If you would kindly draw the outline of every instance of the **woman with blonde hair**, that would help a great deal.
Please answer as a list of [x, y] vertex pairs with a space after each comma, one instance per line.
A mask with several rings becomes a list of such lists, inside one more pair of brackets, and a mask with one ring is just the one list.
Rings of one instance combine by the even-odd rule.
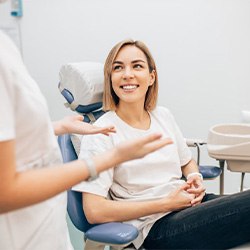
[[[250, 241], [250, 191], [228, 196], [221, 197], [213, 194], [206, 194], [203, 184], [203, 180], [198, 168], [172, 115], [168, 109], [157, 106], [158, 83], [157, 70], [152, 56], [145, 44], [139, 41], [125, 40], [114, 46], [106, 60], [104, 70], [105, 77], [104, 98], [104, 108], [107, 112], [94, 124], [98, 126], [105, 126], [109, 124], [114, 124], [116, 128], [116, 133], [106, 137], [99, 135], [83, 138], [80, 158], [100, 153], [130, 138], [139, 138], [155, 131], [162, 133], [164, 137], [172, 139], [172, 144], [144, 157], [144, 158], [120, 164], [115, 168], [101, 173], [98, 179], [92, 182], [79, 184], [73, 189], [84, 192], [83, 199], [84, 210], [89, 223], [102, 223], [116, 221], [131, 223], [139, 229], [139, 237], [132, 243], [138, 250], [142, 245], [147, 249], [227, 249]], [[181, 178], [186, 177], [186, 181]]]

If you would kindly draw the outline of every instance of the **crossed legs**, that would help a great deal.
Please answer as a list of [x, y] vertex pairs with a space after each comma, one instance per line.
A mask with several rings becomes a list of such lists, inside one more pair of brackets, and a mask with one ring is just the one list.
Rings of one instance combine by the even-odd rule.
[[207, 194], [200, 205], [166, 215], [166, 216], [158, 220], [151, 229], [143, 245], [147, 249], [228, 249], [245, 243], [250, 241], [250, 190], [232, 195], [221, 196], [212, 194]]

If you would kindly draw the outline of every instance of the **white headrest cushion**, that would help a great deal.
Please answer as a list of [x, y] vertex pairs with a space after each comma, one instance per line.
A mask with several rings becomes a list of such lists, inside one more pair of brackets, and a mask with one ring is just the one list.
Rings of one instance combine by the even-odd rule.
[[74, 98], [74, 102], [81, 105], [88, 105], [93, 103], [102, 102], [103, 89], [104, 85], [103, 64], [95, 62], [82, 62], [78, 63], [69, 63], [62, 66], [59, 73], [60, 83], [60, 90], [66, 89], [71, 92]]

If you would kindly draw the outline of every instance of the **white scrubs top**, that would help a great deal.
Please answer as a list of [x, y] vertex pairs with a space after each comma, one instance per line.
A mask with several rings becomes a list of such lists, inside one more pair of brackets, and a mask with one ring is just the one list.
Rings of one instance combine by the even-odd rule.
[[[37, 169], [51, 166], [62, 162], [58, 145], [53, 130], [50, 119], [46, 102], [34, 80], [30, 76], [22, 61], [21, 57], [16, 47], [8, 37], [0, 31], [0, 141], [15, 140], [16, 144], [15, 150], [16, 162], [16, 170], [20, 172], [32, 169]], [[38, 204], [34, 205], [11, 212], [0, 214], [0, 250], [51, 250], [70, 250], [72, 247], [69, 238], [66, 220], [66, 194], [63, 193]], [[15, 199], [15, 195], [11, 198]]]

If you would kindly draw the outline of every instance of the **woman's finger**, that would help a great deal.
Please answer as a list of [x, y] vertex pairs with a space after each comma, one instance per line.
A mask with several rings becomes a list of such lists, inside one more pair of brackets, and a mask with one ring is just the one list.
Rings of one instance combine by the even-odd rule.
[[187, 192], [195, 194], [199, 194], [205, 191], [205, 188], [204, 187], [200, 187], [198, 188], [191, 188], [187, 189]]
[[102, 127], [93, 126], [93, 130], [92, 133], [101, 133], [108, 136], [110, 133], [116, 133], [116, 130], [114, 126]]
[[82, 115], [77, 115], [76, 114], [75, 119], [81, 121], [82, 122], [84, 118]]
[[140, 141], [141, 144], [146, 144], [151, 142], [155, 142], [153, 141], [160, 139], [162, 136], [162, 134], [158, 133], [154, 133], [152, 134], [151, 134], [141, 138]]
[[201, 203], [202, 200], [205, 195], [205, 192], [202, 192], [199, 196], [195, 197], [191, 202], [191, 205], [194, 206]]

